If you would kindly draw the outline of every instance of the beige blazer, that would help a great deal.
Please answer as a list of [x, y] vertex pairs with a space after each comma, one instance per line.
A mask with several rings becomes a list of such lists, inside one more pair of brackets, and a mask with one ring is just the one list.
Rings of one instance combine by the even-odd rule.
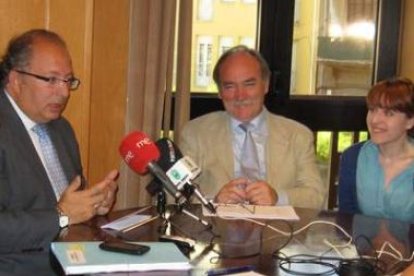
[[[297, 207], [322, 208], [326, 195], [326, 189], [322, 182], [316, 163], [312, 132], [303, 125], [290, 119], [272, 114], [266, 110], [266, 117], [269, 134], [266, 146], [266, 160], [267, 176], [265, 180], [277, 191], [284, 191], [288, 197], [289, 204]], [[184, 155], [190, 156], [202, 168], [202, 173], [194, 182], [198, 183], [206, 196], [213, 198], [225, 184], [234, 178], [234, 164], [230, 118], [226, 111], [218, 111], [197, 118], [187, 123], [182, 132], [179, 146]]]

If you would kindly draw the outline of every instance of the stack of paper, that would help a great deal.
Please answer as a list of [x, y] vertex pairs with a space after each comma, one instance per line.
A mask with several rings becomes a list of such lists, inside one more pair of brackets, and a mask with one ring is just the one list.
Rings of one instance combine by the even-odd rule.
[[242, 218], [265, 219], [272, 219], [295, 220], [299, 220], [299, 218], [292, 206], [268, 206], [258, 205], [236, 204], [215, 204], [216, 210], [216, 214], [213, 214], [207, 210], [203, 206], [203, 215], [206, 216], [231, 217], [232, 218]]
[[152, 221], [158, 218], [158, 216], [144, 215], [138, 213], [140, 213], [148, 209], [149, 209], [149, 207], [145, 207], [141, 209], [125, 216], [108, 223], [101, 226], [101, 228], [106, 229], [112, 229], [118, 231], [126, 232], [140, 226]]
[[142, 271], [175, 270], [186, 270], [191, 269], [189, 261], [173, 243], [153, 242], [139, 242], [142, 244], [150, 246], [150, 251], [143, 255], [130, 255], [123, 253], [108, 252], [100, 249], [98, 245], [102, 242], [53, 242], [51, 246], [52, 251], [60, 263], [66, 275], [67, 274], [80, 274], [89, 273], [112, 272]]

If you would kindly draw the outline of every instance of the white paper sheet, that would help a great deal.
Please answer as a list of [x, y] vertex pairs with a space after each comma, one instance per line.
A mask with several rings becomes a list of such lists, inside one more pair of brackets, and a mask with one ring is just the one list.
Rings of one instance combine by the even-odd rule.
[[235, 204], [214, 204], [216, 208], [216, 214], [210, 213], [207, 209], [203, 208], [203, 216], [215, 216], [224, 217], [241, 218], [266, 219], [272, 219], [295, 220], [299, 220], [299, 217], [292, 206], [267, 206], [257, 205]]
[[120, 231], [124, 231], [137, 227], [153, 220], [157, 218], [158, 216], [152, 217], [154, 216], [139, 214], [146, 210], [150, 208], [149, 207], [145, 207], [145, 208], [139, 210], [125, 216], [117, 219], [111, 222], [101, 226], [101, 228], [107, 229], [111, 229]]

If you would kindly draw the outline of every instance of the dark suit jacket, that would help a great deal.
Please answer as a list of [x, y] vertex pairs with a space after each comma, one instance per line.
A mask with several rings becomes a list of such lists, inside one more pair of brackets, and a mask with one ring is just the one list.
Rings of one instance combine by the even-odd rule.
[[[5, 93], [1, 91], [0, 96], [0, 274], [9, 273], [5, 275], [24, 275], [26, 270], [33, 276], [37, 270], [43, 275], [48, 274], [50, 269], [48, 256], [50, 244], [59, 234], [58, 215], [56, 208], [57, 202], [50, 181], [32, 142], [22, 122], [13, 108]], [[72, 180], [77, 174], [82, 175], [82, 170], [78, 145], [72, 128], [63, 117], [48, 123], [51, 138], [56, 148], [59, 158], [68, 180]]]

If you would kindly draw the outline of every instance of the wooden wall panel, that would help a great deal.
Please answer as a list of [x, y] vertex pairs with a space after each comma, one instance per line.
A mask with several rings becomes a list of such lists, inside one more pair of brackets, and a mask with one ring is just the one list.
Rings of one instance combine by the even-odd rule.
[[402, 34], [400, 58], [400, 75], [408, 77], [414, 81], [414, 52], [412, 48], [414, 44], [414, 17], [412, 16], [414, 13], [414, 1], [410, 0], [404, 1], [403, 13], [404, 15], [402, 23]]
[[48, 1], [44, 0], [0, 0], [0, 46], [1, 54], [3, 54], [6, 46], [11, 37], [19, 34], [28, 29], [35, 28], [41, 28], [45, 27], [46, 19], [46, 7]]

